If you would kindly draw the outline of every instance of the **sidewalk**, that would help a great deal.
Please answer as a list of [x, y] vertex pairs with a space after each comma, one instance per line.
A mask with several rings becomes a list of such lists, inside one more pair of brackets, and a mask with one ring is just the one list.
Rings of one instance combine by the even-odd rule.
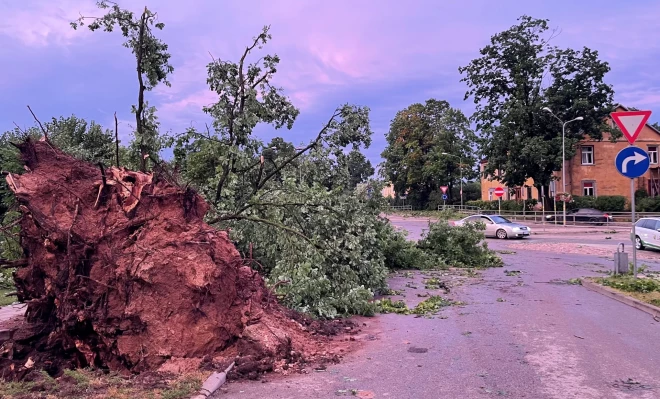
[[565, 226], [561, 225], [536, 223], [531, 222], [527, 224], [532, 230], [532, 234], [569, 234], [584, 233], [591, 234], [600, 233], [604, 234], [612, 232], [623, 233], [631, 231], [629, 226], [610, 226], [606, 225], [600, 226], [575, 226], [569, 225]]

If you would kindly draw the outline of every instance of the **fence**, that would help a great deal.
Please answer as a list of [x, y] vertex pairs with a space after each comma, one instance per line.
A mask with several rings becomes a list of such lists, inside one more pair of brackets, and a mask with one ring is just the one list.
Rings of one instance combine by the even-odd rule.
[[387, 205], [384, 210], [387, 210], [412, 211], [412, 205], [407, 205], [393, 206]]
[[480, 208], [479, 208], [475, 206], [455, 205], [438, 205], [437, 209], [438, 211], [449, 210], [454, 210], [454, 211], [466, 214], [476, 214], [481, 212]]
[[[591, 216], [589, 215], [576, 215], [566, 214], [566, 225], [597, 225], [629, 227], [632, 221], [632, 212], [604, 212], [612, 218], [606, 221], [598, 215]], [[498, 214], [513, 221], [521, 221], [550, 224], [563, 225], [563, 215], [562, 211], [556, 211], [527, 211], [523, 212], [503, 211], [499, 213], [496, 211], [482, 211], [483, 214]], [[635, 220], [646, 217], [660, 217], [660, 213], [646, 212], [635, 212]]]

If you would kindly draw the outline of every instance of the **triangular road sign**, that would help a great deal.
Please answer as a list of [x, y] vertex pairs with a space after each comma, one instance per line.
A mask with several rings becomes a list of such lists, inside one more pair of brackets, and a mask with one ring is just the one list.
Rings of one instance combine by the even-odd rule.
[[443, 194], [445, 194], [447, 192], [448, 188], [448, 186], [440, 186], [441, 191], [442, 189]]
[[626, 111], [624, 112], [612, 112], [611, 116], [631, 145], [634, 143], [651, 115], [651, 111]]

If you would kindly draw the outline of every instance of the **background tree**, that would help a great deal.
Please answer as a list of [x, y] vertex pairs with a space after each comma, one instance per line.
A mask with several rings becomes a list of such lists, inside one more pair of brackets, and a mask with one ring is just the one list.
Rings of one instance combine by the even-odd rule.
[[[577, 143], [586, 137], [600, 140], [604, 131], [613, 132], [613, 140], [619, 136], [604, 123], [613, 108], [613, 89], [602, 80], [610, 69], [607, 62], [599, 60], [597, 51], [585, 47], [580, 51], [550, 46], [554, 32], [549, 34], [548, 21], [522, 15], [518, 24], [491, 37], [491, 43], [479, 51], [481, 55], [459, 70], [469, 88], [464, 99], [472, 97], [477, 108], [471, 119], [475, 122], [479, 135], [478, 150], [488, 161], [485, 172], [509, 186], [522, 186], [527, 178], [533, 178], [537, 187], [549, 185], [554, 171], [562, 169], [562, 125], [549, 113], [540, 110], [547, 106], [564, 122], [580, 116], [585, 119], [566, 126], [566, 156], [568, 160], [575, 154]], [[495, 170], [501, 170], [501, 176], [495, 176]]]
[[107, 166], [113, 165], [115, 158], [115, 143], [114, 134], [111, 130], [104, 129], [93, 121], [90, 123], [73, 115], [68, 117], [53, 118], [51, 122], [47, 124], [50, 140], [61, 149], [79, 159], [94, 163], [100, 162]]
[[395, 192], [399, 195], [408, 192], [408, 202], [417, 207], [426, 208], [431, 194], [441, 186], [446, 185], [451, 188], [460, 183], [461, 170], [465, 180], [475, 176], [473, 166], [476, 161], [473, 154], [474, 134], [469, 125], [469, 121], [460, 110], [453, 108], [445, 101], [430, 99], [424, 104], [416, 103], [397, 113], [386, 136], [388, 144], [382, 155], [385, 160], [380, 171], [384, 178], [392, 182]]
[[359, 150], [351, 150], [342, 161], [343, 164], [347, 169], [349, 177], [348, 188], [352, 189], [356, 188], [358, 184], [366, 182], [374, 173], [375, 171], [370, 162]]
[[70, 23], [74, 29], [85, 25], [87, 20], [93, 21], [87, 25], [92, 32], [101, 29], [107, 32], [113, 32], [115, 28], [119, 28], [122, 34], [126, 39], [124, 46], [130, 49], [135, 56], [138, 85], [138, 97], [137, 104], [132, 106], [132, 111], [135, 115], [136, 121], [136, 129], [131, 147], [139, 151], [139, 166], [141, 171], [147, 171], [147, 156], [158, 160], [159, 153], [163, 146], [157, 130], [158, 125], [154, 107], [149, 107], [145, 99], [145, 91], [149, 91], [161, 83], [170, 86], [167, 76], [173, 72], [173, 68], [169, 62], [168, 45], [156, 37], [153, 32], [154, 28], [160, 30], [164, 29], [164, 24], [157, 21], [157, 14], [151, 11], [146, 7], [140, 16], [136, 17], [133, 12], [120, 8], [118, 4], [107, 0], [96, 2], [99, 8], [108, 12], [101, 18], [81, 16], [77, 21]]

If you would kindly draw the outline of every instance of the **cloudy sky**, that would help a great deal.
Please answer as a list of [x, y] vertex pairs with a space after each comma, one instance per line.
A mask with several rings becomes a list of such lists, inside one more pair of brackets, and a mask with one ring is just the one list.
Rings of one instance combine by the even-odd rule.
[[[281, 135], [297, 144], [313, 136], [336, 107], [347, 102], [371, 107], [374, 145], [364, 152], [378, 164], [390, 120], [399, 109], [430, 98], [444, 99], [469, 114], [474, 110], [470, 101], [463, 102], [465, 88], [457, 69], [474, 58], [493, 34], [512, 26], [521, 14], [550, 19], [551, 26], [562, 29], [555, 45], [577, 48], [586, 46], [597, 50], [613, 67], [606, 80], [614, 86], [617, 102], [655, 112], [650, 121], [660, 121], [660, 29], [660, 2], [653, 0], [626, 2], [607, 0], [461, 0], [327, 0], [122, 0], [119, 5], [138, 12], [147, 4], [167, 26], [160, 36], [169, 44], [175, 69], [171, 88], [162, 88], [148, 94], [148, 100], [158, 108], [163, 128], [176, 132], [206, 122], [201, 107], [215, 101], [205, 84], [205, 66], [212, 57], [237, 61], [245, 47], [264, 25], [271, 25], [273, 39], [264, 51], [278, 54], [282, 60], [275, 84], [282, 87], [302, 113], [292, 131], [257, 130], [264, 139]], [[25, 127], [34, 123], [26, 107], [28, 103], [41, 119], [73, 114], [111, 127], [115, 110], [119, 116], [121, 137], [126, 138], [132, 128], [130, 106], [136, 102], [136, 83], [132, 54], [121, 46], [121, 35], [70, 29], [69, 22], [81, 15], [99, 16], [94, 0], [0, 0], [0, 41], [1, 67], [0, 129], [9, 130], [16, 124]]]

